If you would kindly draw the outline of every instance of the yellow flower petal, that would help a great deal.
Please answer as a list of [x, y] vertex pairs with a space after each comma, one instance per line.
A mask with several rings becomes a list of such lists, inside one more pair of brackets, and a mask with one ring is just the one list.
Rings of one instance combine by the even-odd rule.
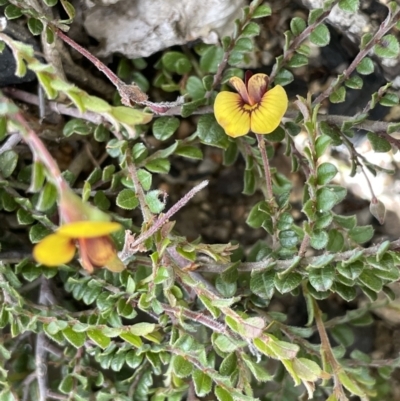
[[115, 222], [97, 221], [77, 221], [79, 222], [74, 222], [63, 225], [58, 229], [57, 233], [67, 237], [75, 239], [82, 238], [94, 238], [103, 236], [119, 230], [123, 227], [120, 224]]
[[250, 104], [250, 102], [248, 94], [245, 83], [244, 84], [243, 80], [238, 77], [233, 77], [229, 79], [229, 83], [234, 87], [240, 96], [243, 101], [248, 104]]
[[278, 85], [268, 91], [263, 97], [258, 108], [254, 109], [251, 115], [251, 130], [257, 134], [266, 134], [270, 133], [276, 129], [280, 123], [288, 107], [288, 99], [285, 91], [282, 86]]
[[228, 136], [235, 137], [246, 135], [250, 129], [250, 112], [245, 110], [243, 106], [242, 107], [243, 102], [239, 94], [225, 91], [219, 93], [216, 98], [214, 106], [215, 117], [217, 121], [224, 129]]
[[250, 77], [248, 82], [247, 89], [251, 105], [253, 105], [260, 102], [263, 96], [267, 90], [269, 78], [266, 74], [259, 73]]
[[55, 233], [46, 237], [39, 243], [34, 247], [33, 252], [33, 256], [36, 261], [44, 265], [52, 267], [67, 263], [72, 260], [75, 254], [76, 249], [72, 239], [61, 235], [57, 233]]

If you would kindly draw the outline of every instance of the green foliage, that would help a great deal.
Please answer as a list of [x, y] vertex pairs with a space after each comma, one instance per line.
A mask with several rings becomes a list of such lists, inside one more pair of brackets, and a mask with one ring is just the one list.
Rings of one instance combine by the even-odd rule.
[[[319, 113], [320, 105], [344, 102], [354, 90], [364, 89], [365, 76], [374, 73], [380, 58], [396, 60], [398, 53], [398, 6], [391, 2], [387, 20], [376, 29], [361, 36], [356, 61], [333, 79], [320, 94], [306, 98], [290, 96], [291, 109], [280, 126], [264, 138], [265, 152], [251, 134], [237, 139], [227, 136], [210, 109], [218, 91], [227, 90], [230, 77], [244, 77], [243, 67], [260, 51], [259, 35], [273, 12], [268, 5], [256, 0], [245, 7], [232, 35], [221, 39], [221, 45], [197, 43], [192, 47], [165, 49], [156, 61], [119, 59], [117, 75], [126, 82], [135, 82], [141, 90], [164, 101], [159, 103], [133, 101], [134, 107], [109, 102], [61, 79], [53, 66], [39, 60], [31, 47], [0, 33], [0, 40], [12, 50], [17, 65], [16, 76], [24, 76], [29, 69], [35, 74], [48, 99], [70, 106], [75, 112], [59, 130], [61, 138], [47, 139], [45, 131], [41, 137], [52, 151], [52, 160], [64, 165], [62, 156], [54, 149], [68, 143], [75, 151], [83, 149], [91, 163], [77, 169], [80, 160], [69, 161], [70, 170], [62, 174], [74, 192], [125, 228], [111, 235], [127, 268], [118, 274], [96, 266], [94, 275], [79, 269], [78, 258], [52, 269], [35, 263], [25, 251], [64, 224], [59, 179], [37, 149], [36, 125], [23, 124], [24, 113], [4, 95], [0, 97], [0, 212], [7, 222], [0, 240], [0, 329], [0, 400], [37, 399], [42, 383], [37, 371], [38, 355], [52, 372], [48, 390], [57, 398], [76, 400], [180, 400], [192, 397], [226, 400], [280, 400], [309, 399], [332, 401], [357, 396], [361, 399], [390, 399], [385, 384], [400, 360], [376, 361], [356, 348], [355, 328], [373, 325], [375, 304], [353, 305], [341, 316], [322, 318], [321, 301], [348, 303], [362, 294], [373, 303], [380, 297], [394, 298], [390, 285], [400, 280], [398, 242], [377, 242], [372, 224], [358, 222], [356, 217], [341, 210], [348, 193], [338, 179], [369, 170], [372, 174], [388, 172], [370, 161], [351, 141], [358, 129], [368, 130], [366, 137], [374, 153], [397, 151], [397, 141], [391, 134], [400, 130], [399, 124], [379, 122], [379, 130], [370, 120], [370, 113], [378, 104], [390, 108], [399, 107], [399, 97], [388, 83], [376, 91], [358, 115], [340, 118]], [[192, 166], [202, 166], [201, 175], [209, 174], [202, 160], [210, 155], [220, 171], [226, 166], [242, 176], [243, 186], [239, 201], [245, 206], [247, 231], [262, 239], [253, 244], [251, 234], [246, 243], [205, 243], [199, 232], [197, 239], [181, 237], [172, 215], [193, 198], [195, 191], [176, 203], [176, 197], [163, 192], [174, 183], [176, 167], [183, 170], [184, 178], [192, 177]], [[311, 10], [306, 19], [296, 16], [285, 24], [289, 29], [282, 38], [283, 48], [271, 70], [269, 84], [286, 86], [296, 80], [303, 67], [309, 65], [315, 47], [328, 46], [331, 40], [328, 17], [335, 3], [344, 13], [357, 13], [361, 2], [357, 0], [325, 1], [320, 9]], [[70, 2], [59, 0], [66, 20], [49, 20], [49, 13], [31, 7], [30, 2], [2, 2], [6, 19], [22, 19], [33, 36], [46, 32], [48, 38], [68, 29], [76, 14]], [[268, 306], [284, 299], [295, 305], [298, 294], [306, 301], [308, 322], [299, 328], [291, 325], [288, 309], [278, 313]], [[370, 214], [384, 224], [386, 207], [371, 192]], [[13, 147], [3, 147], [15, 132], [20, 133], [31, 152]], [[22, 256], [6, 258], [6, 252], [17, 237]], [[331, 149], [338, 146], [348, 150], [348, 160], [335, 160]], [[271, 159], [271, 183], [266, 180], [266, 158]], [[279, 162], [289, 156], [293, 175]], [[171, 102], [172, 92], [183, 96], [184, 102]], [[296, 173], [301, 179], [302, 198], [294, 180]], [[83, 260], [85, 242], [78, 237], [80, 255]], [[56, 6], [58, 0], [42, 0], [47, 7]], [[219, 208], [217, 201], [210, 199], [212, 207]], [[268, 184], [274, 193], [268, 197]], [[51, 341], [51, 348], [40, 345]]]

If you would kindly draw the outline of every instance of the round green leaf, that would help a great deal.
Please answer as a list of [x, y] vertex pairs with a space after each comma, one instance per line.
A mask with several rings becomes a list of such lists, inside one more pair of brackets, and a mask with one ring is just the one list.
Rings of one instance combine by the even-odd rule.
[[266, 17], [271, 15], [271, 9], [269, 5], [263, 4], [259, 6], [258, 6], [252, 15], [252, 18], [259, 18]]
[[326, 231], [315, 231], [311, 234], [310, 241], [310, 245], [315, 249], [320, 250], [326, 247], [326, 246], [328, 242], [328, 235]]
[[344, 101], [346, 97], [346, 88], [343, 86], [341, 86], [329, 96], [329, 100], [333, 103], [339, 103], [344, 102]]
[[139, 204], [139, 202], [134, 191], [130, 189], [126, 188], [121, 191], [118, 195], [116, 201], [117, 206], [118, 206], [123, 209], [130, 210], [132, 210], [136, 208]]
[[398, 56], [400, 48], [399, 43], [397, 39], [394, 35], [390, 34], [389, 35], [385, 35], [380, 41], [379, 43], [374, 46], [374, 50], [376, 55], [383, 58], [395, 58]]
[[312, 43], [320, 47], [326, 46], [330, 41], [330, 34], [329, 30], [325, 24], [319, 24], [321, 25], [317, 25], [313, 32], [310, 34], [309, 38]]
[[360, 4], [359, 5], [359, 0], [340, 0], [338, 6], [339, 4], [339, 8], [346, 12], [350, 13], [354, 13], [358, 11]]
[[356, 242], [360, 244], [364, 243], [368, 241], [373, 237], [374, 231], [373, 227], [370, 225], [366, 225], [368, 226], [357, 226], [350, 230], [349, 233], [350, 238]]
[[172, 367], [174, 371], [174, 372], [178, 377], [183, 378], [187, 377], [191, 374], [193, 370], [193, 367], [192, 363], [187, 360], [182, 356], [180, 355], [176, 355], [173, 360]]
[[387, 152], [391, 150], [391, 146], [389, 142], [385, 139], [372, 132], [368, 132], [367, 137], [372, 147], [375, 152], [381, 152], [379, 153]]
[[282, 294], [288, 293], [289, 292], [293, 290], [299, 286], [302, 280], [302, 276], [298, 273], [289, 273], [280, 278], [277, 274], [274, 279], [274, 284], [277, 290]]
[[329, 265], [319, 269], [311, 269], [309, 272], [309, 282], [317, 291], [321, 292], [328, 291], [332, 286], [334, 279], [335, 275], [335, 271], [333, 267]]
[[289, 70], [285, 69], [281, 69], [278, 73], [275, 78], [275, 83], [280, 85], [285, 86], [292, 82], [294, 79], [293, 75]]
[[171, 72], [177, 73], [181, 75], [189, 73], [192, 67], [190, 60], [187, 56], [180, 52], [175, 51], [171, 51], [164, 54], [161, 60], [164, 67]]
[[154, 121], [153, 128], [153, 134], [155, 138], [161, 141], [166, 140], [172, 136], [178, 128], [180, 124], [179, 118], [174, 117], [161, 117]]
[[28, 27], [30, 31], [33, 35], [40, 35], [42, 32], [44, 28], [43, 24], [40, 20], [31, 17], [31, 18], [28, 19]]
[[335, 176], [337, 173], [337, 169], [333, 164], [329, 163], [326, 162], [319, 165], [317, 169], [317, 185], [321, 185], [320, 186], [328, 184]]
[[4, 178], [7, 178], [11, 176], [15, 169], [17, 165], [18, 159], [18, 154], [12, 150], [8, 150], [3, 153], [0, 154], [0, 171]]
[[229, 145], [229, 140], [222, 127], [216, 122], [214, 115], [210, 114], [205, 114], [207, 115], [202, 115], [199, 119], [197, 129], [197, 134], [202, 143], [220, 148], [227, 149]]
[[374, 64], [372, 60], [368, 57], [365, 57], [358, 65], [356, 68], [357, 72], [360, 74], [364, 75], [368, 75], [374, 72]]
[[328, 242], [326, 246], [327, 250], [328, 251], [334, 253], [340, 252], [343, 248], [344, 244], [344, 238], [340, 231], [339, 231], [335, 229], [330, 229], [328, 235]]
[[290, 24], [290, 28], [293, 34], [293, 35], [297, 36], [301, 34], [306, 28], [306, 23], [304, 19], [299, 17], [295, 17], [291, 20]]
[[274, 280], [275, 274], [274, 270], [266, 271], [256, 272], [251, 275], [250, 284], [250, 290], [259, 297], [267, 300], [271, 299], [274, 293]]

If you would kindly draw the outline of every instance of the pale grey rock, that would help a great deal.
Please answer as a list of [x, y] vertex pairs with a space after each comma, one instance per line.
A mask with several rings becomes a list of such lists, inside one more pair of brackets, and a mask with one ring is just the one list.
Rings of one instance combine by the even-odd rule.
[[116, 52], [120, 53], [130, 58], [146, 57], [156, 52], [174, 45], [181, 45], [200, 38], [206, 43], [217, 43], [219, 37], [230, 35], [233, 29], [233, 21], [240, 16], [240, 11], [244, 4], [244, 0], [187, 0], [182, 2], [171, 0], [103, 0], [99, 1], [86, 3], [89, 8], [85, 12], [84, 26], [90, 35], [97, 39], [101, 43], [97, 55], [106, 56]]

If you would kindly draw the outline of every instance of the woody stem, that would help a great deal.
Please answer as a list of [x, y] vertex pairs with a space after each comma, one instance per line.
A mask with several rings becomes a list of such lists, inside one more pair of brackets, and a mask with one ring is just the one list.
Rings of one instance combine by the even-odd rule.
[[257, 139], [258, 141], [258, 145], [262, 158], [264, 170], [265, 179], [266, 183], [266, 199], [269, 203], [273, 198], [272, 182], [269, 163], [265, 145], [265, 142], [263, 136], [259, 134], [256, 134]]

